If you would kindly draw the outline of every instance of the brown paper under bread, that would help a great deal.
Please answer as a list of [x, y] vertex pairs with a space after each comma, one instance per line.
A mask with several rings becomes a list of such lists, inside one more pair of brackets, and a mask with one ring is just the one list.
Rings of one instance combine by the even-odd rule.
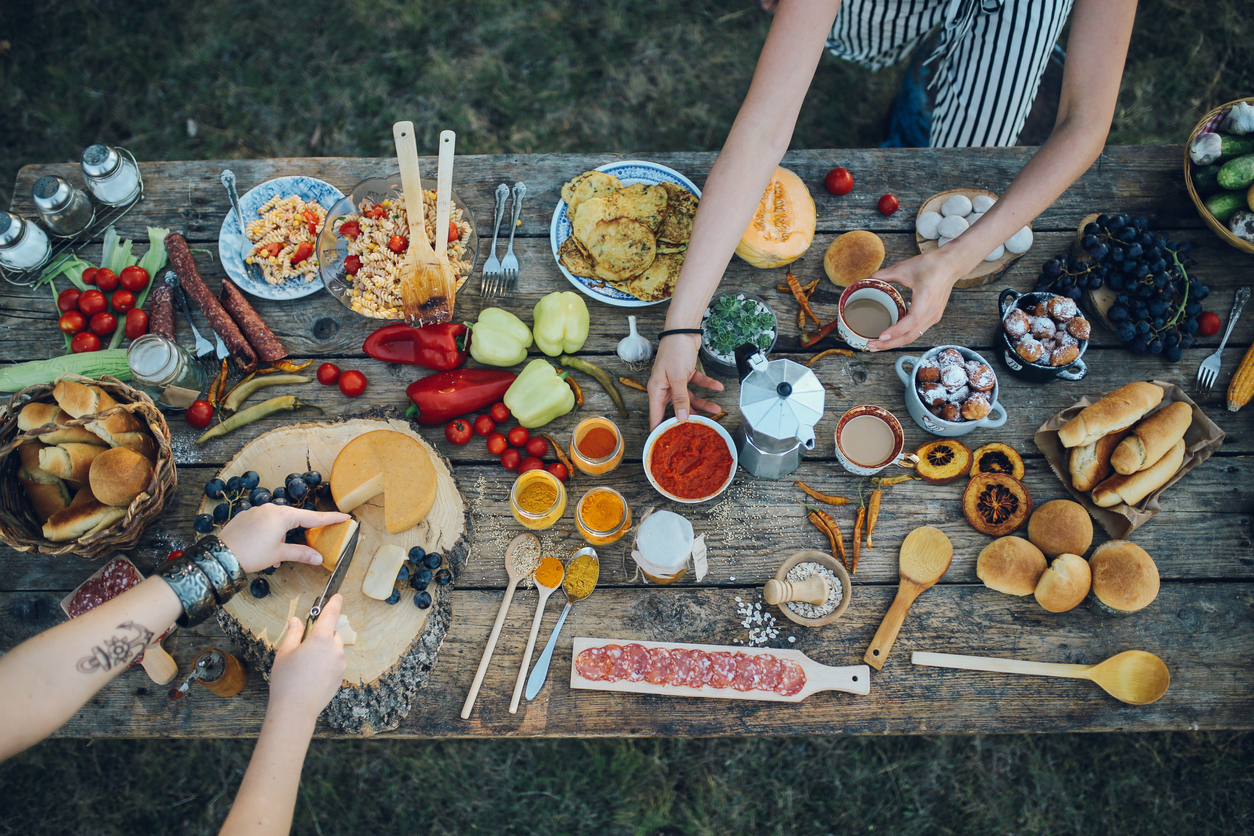
[[1186, 403], [1174, 403], [1166, 406], [1144, 419], [1133, 428], [1130, 435], [1121, 442], [1111, 455], [1111, 465], [1116, 472], [1122, 475], [1129, 475], [1148, 468], [1160, 459], [1183, 437], [1192, 420], [1192, 410]]
[[1094, 443], [1071, 448], [1069, 467], [1072, 483], [1076, 490], [1086, 492], [1090, 491], [1113, 472], [1110, 459], [1113, 452], [1121, 441], [1130, 433], [1132, 429], [1126, 429], [1106, 435]]
[[1109, 507], [1122, 503], [1129, 505], [1135, 505], [1151, 492], [1166, 484], [1176, 472], [1183, 461], [1185, 444], [1178, 440], [1172, 448], [1149, 468], [1130, 475], [1115, 475], [1102, 482], [1093, 491], [1093, 500], [1099, 507]]
[[1058, 430], [1058, 437], [1063, 446], [1070, 448], [1094, 443], [1107, 434], [1130, 427], [1162, 401], [1164, 396], [1163, 388], [1155, 384], [1138, 381], [1121, 387], [1085, 409]]

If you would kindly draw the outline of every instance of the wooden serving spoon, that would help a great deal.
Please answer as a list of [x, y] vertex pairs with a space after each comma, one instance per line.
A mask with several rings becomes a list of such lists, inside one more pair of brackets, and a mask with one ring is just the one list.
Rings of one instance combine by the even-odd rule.
[[936, 583], [949, 568], [953, 554], [952, 544], [943, 532], [933, 527], [923, 526], [909, 533], [902, 544], [899, 557], [899, 590], [864, 656], [864, 661], [878, 670], [882, 668], [903, 623], [907, 612], [916, 598]]
[[505, 566], [508, 578], [508, 583], [493, 627], [491, 631], [482, 657], [466, 700], [461, 711], [461, 719], [468, 719], [472, 711], [501, 631], [507, 613], [518, 583], [525, 576], [518, 569], [513, 559], [514, 552], [525, 543], [533, 540], [539, 549], [539, 539], [533, 534], [528, 532], [515, 537], [505, 550]]
[[[415, 327], [451, 321], [453, 308], [453, 292], [447, 275], [428, 240], [424, 218], [425, 210], [413, 122], [395, 122], [393, 130], [409, 228], [409, 244], [398, 272], [405, 320], [410, 325]], [[447, 237], [447, 223], [444, 234]]]
[[539, 598], [523, 659], [516, 682], [509, 709], [511, 714], [516, 714], [524, 688], [527, 673], [538, 636], [547, 600], [555, 590], [561, 587], [564, 579], [564, 566], [561, 573], [553, 587], [546, 587], [536, 579], [536, 586], [539, 593]]
[[1170, 674], [1165, 664], [1159, 657], [1144, 651], [1133, 650], [1123, 652], [1095, 665], [1047, 663], [999, 658], [924, 652], [912, 653], [913, 664], [947, 668], [1068, 678], [1087, 679], [1097, 684], [1110, 695], [1123, 702], [1133, 705], [1143, 705], [1151, 703], [1162, 697], [1169, 688]]

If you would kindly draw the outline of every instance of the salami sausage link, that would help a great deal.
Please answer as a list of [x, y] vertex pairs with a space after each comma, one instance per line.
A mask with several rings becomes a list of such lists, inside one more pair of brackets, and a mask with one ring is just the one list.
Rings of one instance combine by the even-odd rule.
[[162, 336], [171, 341], [176, 341], [173, 302], [173, 291], [169, 286], [162, 283], [155, 286], [150, 293], [148, 306], [149, 326], [149, 332]]
[[220, 301], [237, 325], [262, 361], [269, 363], [282, 359], [289, 355], [272, 331], [247, 300], [241, 291], [228, 279], [224, 279], [219, 297]]
[[202, 312], [212, 328], [224, 341], [237, 367], [245, 374], [256, 369], [257, 355], [248, 341], [219, 301], [213, 295], [199, 275], [185, 237], [178, 233], [170, 233], [164, 240], [170, 263], [179, 278], [182, 288]]

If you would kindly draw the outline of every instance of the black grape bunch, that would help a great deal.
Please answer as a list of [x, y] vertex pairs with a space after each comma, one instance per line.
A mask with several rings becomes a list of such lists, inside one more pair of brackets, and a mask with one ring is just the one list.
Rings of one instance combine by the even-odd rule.
[[1178, 362], [1194, 341], [1202, 302], [1210, 289], [1188, 271], [1193, 263], [1190, 258], [1191, 242], [1174, 243], [1161, 233], [1150, 231], [1148, 219], [1121, 214], [1103, 214], [1085, 226], [1080, 244], [1089, 260], [1059, 255], [1044, 264], [1035, 288], [1078, 300], [1084, 290], [1096, 290], [1104, 286], [1117, 295], [1105, 316], [1114, 326], [1118, 337], [1135, 355], [1156, 354], [1171, 362]]

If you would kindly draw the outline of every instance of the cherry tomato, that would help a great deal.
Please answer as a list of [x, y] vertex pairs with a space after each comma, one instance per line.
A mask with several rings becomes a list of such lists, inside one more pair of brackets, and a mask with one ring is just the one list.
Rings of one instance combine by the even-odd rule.
[[214, 408], [208, 401], [202, 400], [195, 400], [185, 411], [185, 419], [188, 424], [194, 428], [198, 429], [202, 429], [208, 426], [212, 420], [214, 413]]
[[531, 470], [543, 469], [544, 467], [542, 460], [535, 457], [528, 457], [521, 460], [518, 469], [519, 474], [525, 473]]
[[124, 314], [135, 307], [136, 297], [133, 292], [123, 287], [117, 290], [112, 294], [111, 301], [111, 305], [114, 311]]
[[1219, 317], [1216, 313], [1209, 311], [1204, 311], [1198, 317], [1198, 328], [1197, 333], [1199, 336], [1208, 337], [1217, 333], [1220, 329], [1221, 325], [1221, 321]]
[[511, 417], [511, 413], [507, 406], [502, 402], [497, 402], [491, 408], [489, 413], [493, 420], [499, 424], [505, 422]]
[[885, 194], [878, 200], [878, 209], [884, 215], [892, 215], [898, 210], [899, 206], [897, 198], [890, 194]]
[[98, 272], [99, 268], [89, 267], [84, 270], [81, 279], [85, 285], [96, 285], [95, 277]]
[[496, 422], [492, 420], [491, 416], [487, 414], [476, 416], [473, 423], [475, 433], [485, 437], [493, 433], [496, 428]]
[[142, 267], [136, 265], [132, 265], [123, 269], [119, 277], [120, 282], [123, 288], [136, 293], [140, 292], [148, 286], [150, 278], [148, 271]]
[[147, 313], [141, 309], [137, 308], [133, 308], [126, 313], [124, 324], [124, 335], [129, 339], [133, 340], [148, 333], [149, 318]]
[[89, 322], [89, 327], [92, 333], [98, 336], [103, 337], [109, 336], [113, 334], [117, 327], [117, 319], [114, 314], [107, 312], [101, 312], [92, 316]]
[[78, 311], [67, 311], [58, 319], [58, 327], [65, 333], [71, 335], [77, 334], [87, 329], [87, 319]]
[[316, 376], [319, 382], [324, 385], [332, 385], [336, 384], [340, 377], [341, 373], [339, 367], [332, 363], [324, 363], [319, 366]]
[[344, 259], [343, 266], [347, 275], [356, 275], [362, 265], [360, 256], [356, 255], [349, 255]]
[[103, 292], [99, 290], [90, 290], [81, 294], [78, 300], [78, 309], [84, 316], [89, 318], [106, 310], [108, 306], [108, 302]]
[[512, 447], [519, 448], [524, 447], [530, 438], [529, 432], [527, 428], [519, 426], [511, 429], [507, 435], [508, 442]]
[[355, 221], [349, 221], [342, 224], [338, 230], [338, 234], [351, 238], [355, 238], [361, 234], [361, 230], [359, 222]]
[[102, 344], [100, 338], [96, 335], [88, 331], [84, 331], [75, 335], [71, 341], [71, 349], [72, 353], [79, 353], [100, 351]]
[[452, 243], [460, 239], [461, 232], [459, 226], [455, 221], [450, 220], [447, 243]]
[[310, 210], [302, 210], [302, 216], [307, 220], [307, 227], [311, 236], [316, 237], [318, 232], [317, 227], [318, 219], [316, 214]]
[[507, 470], [514, 471], [519, 468], [522, 457], [518, 450], [512, 448], [506, 450], [500, 457], [501, 464]]
[[280, 242], [274, 242], [261, 248], [260, 254], [272, 258], [277, 256], [283, 250], [283, 244]]
[[541, 437], [533, 437], [528, 440], [525, 446], [526, 453], [530, 456], [534, 457], [541, 458], [548, 452], [548, 441]]
[[853, 179], [851, 173], [842, 167], [837, 167], [829, 172], [826, 176], [825, 181], [825, 186], [830, 193], [837, 195], [843, 195], [849, 193], [853, 187]]
[[294, 265], [302, 262], [308, 258], [313, 254], [313, 246], [307, 242], [300, 243], [291, 257], [290, 263]]
[[81, 292], [76, 288], [69, 288], [58, 293], [57, 304], [58, 309], [64, 313], [74, 311], [78, 311], [78, 302]]
[[504, 453], [508, 448], [507, 440], [504, 434], [499, 432], [494, 432], [487, 437], [486, 448], [490, 454], [498, 457]]
[[569, 472], [565, 465], [559, 462], [555, 462], [544, 469], [564, 483], [569, 478]]
[[338, 380], [338, 385], [341, 392], [348, 397], [354, 398], [363, 394], [367, 387], [367, 380], [365, 376], [362, 372], [355, 370], [350, 370], [342, 373]]
[[364, 210], [364, 214], [373, 219], [381, 219], [385, 216], [387, 212], [386, 208], [379, 204], [375, 204], [368, 209]]
[[467, 444], [473, 436], [473, 431], [470, 423], [464, 419], [459, 418], [453, 420], [446, 425], [445, 432], [446, 439], [451, 443], [455, 445], [460, 446]]
[[119, 284], [119, 277], [111, 270], [104, 268], [100, 268], [95, 275], [95, 284], [101, 291], [110, 292], [117, 288]]
[[392, 235], [387, 244], [388, 249], [395, 253], [400, 254], [406, 251], [408, 247], [408, 241], [404, 236], [398, 235]]

